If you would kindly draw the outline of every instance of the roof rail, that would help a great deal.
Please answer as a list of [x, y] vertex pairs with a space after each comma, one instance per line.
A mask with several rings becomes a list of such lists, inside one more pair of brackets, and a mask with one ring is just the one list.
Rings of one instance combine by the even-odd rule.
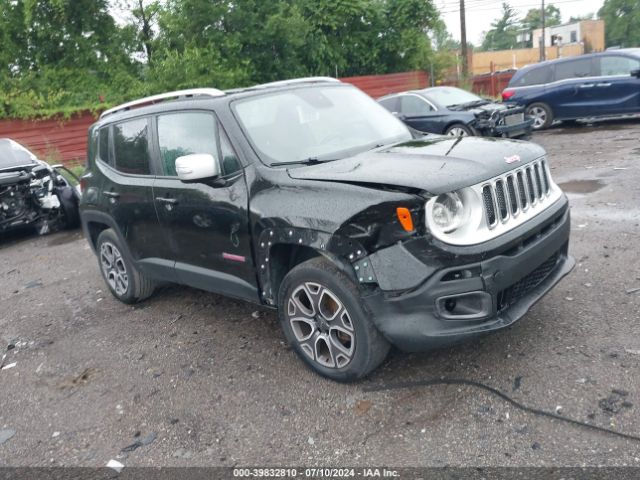
[[116, 106], [105, 111], [100, 115], [100, 119], [117, 112], [131, 109], [131, 108], [148, 104], [163, 100], [185, 97], [205, 96], [212, 97], [217, 97], [226, 95], [223, 91], [213, 88], [193, 88], [195, 89], [190, 89], [168, 92], [156, 95], [146, 97]]
[[338, 79], [330, 77], [322, 76], [318, 76], [314, 77], [308, 77], [277, 81], [256, 85], [250, 88], [257, 88], [283, 86], [302, 83], [342, 83]]

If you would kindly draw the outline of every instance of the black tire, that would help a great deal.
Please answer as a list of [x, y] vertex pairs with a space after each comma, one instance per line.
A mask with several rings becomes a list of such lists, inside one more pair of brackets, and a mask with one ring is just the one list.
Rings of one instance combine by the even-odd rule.
[[532, 126], [533, 131], [539, 130], [543, 130], [550, 127], [553, 124], [554, 116], [552, 109], [546, 103], [534, 103], [527, 106], [525, 111], [525, 115], [534, 119], [534, 123]]
[[[467, 125], [460, 123], [455, 123], [447, 127], [445, 131], [445, 135], [458, 136], [476, 136], [476, 131], [471, 127]], [[454, 134], [455, 131], [464, 132], [461, 134]]]
[[[361, 299], [357, 286], [343, 273], [326, 259], [319, 257], [307, 261], [295, 267], [285, 276], [280, 287], [278, 297], [278, 312], [280, 321], [288, 342], [304, 362], [312, 369], [321, 375], [336, 381], [343, 382], [353, 381], [362, 378], [378, 367], [387, 356], [390, 346], [388, 342], [375, 327], [371, 320], [371, 316]], [[303, 307], [313, 305], [313, 314], [305, 313], [300, 307], [301, 303]], [[315, 297], [313, 293], [317, 286], [321, 287]], [[326, 320], [331, 314], [335, 310], [332, 320]], [[310, 335], [307, 340], [301, 341], [306, 335]], [[305, 303], [303, 295], [310, 301]], [[299, 303], [294, 302], [294, 294]]]
[[[127, 304], [133, 304], [141, 301], [151, 296], [155, 288], [155, 282], [143, 274], [134, 264], [129, 257], [126, 250], [122, 245], [114, 231], [111, 229], [106, 229], [99, 234], [96, 244], [96, 248], [99, 267], [103, 277], [112, 294], [120, 301]], [[108, 271], [103, 256], [107, 253], [102, 249], [110, 250], [114, 257], [118, 254], [118, 259], [113, 261], [115, 267]], [[117, 278], [114, 282], [112, 275], [117, 276], [116, 270], [120, 274], [123, 268], [126, 276], [126, 285]]]

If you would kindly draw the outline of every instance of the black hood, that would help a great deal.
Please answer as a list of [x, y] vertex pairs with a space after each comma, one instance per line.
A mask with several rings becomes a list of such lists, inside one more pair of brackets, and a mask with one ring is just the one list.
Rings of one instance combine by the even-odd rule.
[[532, 143], [502, 139], [471, 137], [438, 137], [407, 142], [359, 154], [352, 157], [316, 165], [289, 169], [288, 173], [293, 179], [331, 181], [360, 184], [372, 184], [414, 188], [426, 191], [433, 194], [439, 194], [476, 184], [504, 173], [520, 165], [530, 162], [543, 156], [545, 152], [541, 147]]

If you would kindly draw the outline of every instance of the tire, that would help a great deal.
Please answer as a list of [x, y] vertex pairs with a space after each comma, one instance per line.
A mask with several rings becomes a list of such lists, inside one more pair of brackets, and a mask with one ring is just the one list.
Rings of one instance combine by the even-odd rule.
[[547, 105], [543, 103], [534, 103], [526, 107], [525, 115], [534, 119], [534, 122], [531, 128], [535, 131], [539, 130], [543, 130], [550, 127], [554, 119], [554, 115], [552, 109]]
[[362, 378], [378, 367], [387, 356], [390, 345], [371, 322], [370, 315], [361, 299], [357, 286], [343, 273], [327, 260], [321, 257], [309, 260], [295, 267], [285, 276], [279, 289], [278, 302], [278, 315], [287, 340], [302, 360], [313, 370], [321, 375], [336, 381], [343, 382], [353, 381]]
[[450, 136], [475, 136], [476, 134], [475, 130], [471, 127], [468, 126], [461, 123], [456, 123], [449, 126], [445, 131], [445, 135]]
[[123, 303], [132, 304], [139, 302], [149, 297], [154, 291], [155, 283], [140, 271], [131, 260], [112, 229], [106, 229], [99, 234], [96, 245], [99, 267], [103, 277], [112, 294]]

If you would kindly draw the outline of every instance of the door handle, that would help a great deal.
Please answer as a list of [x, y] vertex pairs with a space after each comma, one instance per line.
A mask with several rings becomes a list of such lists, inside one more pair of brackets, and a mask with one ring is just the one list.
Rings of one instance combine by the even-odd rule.
[[599, 87], [609, 87], [613, 84], [609, 83], [597, 83], [596, 86]]
[[178, 200], [174, 198], [160, 197], [156, 197], [155, 200], [166, 205], [176, 205], [178, 202]]
[[588, 84], [583, 84], [579, 85], [579, 88], [592, 88], [596, 85], [592, 83], [586, 83]]
[[103, 191], [103, 194], [108, 197], [112, 199], [116, 199], [120, 197], [120, 194], [116, 192], [112, 191]]

